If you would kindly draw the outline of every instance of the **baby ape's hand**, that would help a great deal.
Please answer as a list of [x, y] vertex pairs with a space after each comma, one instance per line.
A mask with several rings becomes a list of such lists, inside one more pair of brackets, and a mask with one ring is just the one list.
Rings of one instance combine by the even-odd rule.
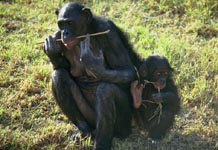
[[51, 36], [48, 36], [45, 40], [44, 47], [44, 51], [46, 54], [47, 55], [50, 57], [60, 55], [61, 51], [60, 45], [57, 43], [55, 38]]
[[162, 103], [163, 101], [163, 93], [154, 93], [156, 94], [152, 94], [152, 100], [157, 103]]
[[136, 80], [132, 82], [131, 85], [131, 92], [133, 99], [133, 104], [136, 109], [137, 109], [141, 106], [142, 102], [142, 96], [143, 88], [143, 84], [140, 84], [139, 85], [138, 80]]

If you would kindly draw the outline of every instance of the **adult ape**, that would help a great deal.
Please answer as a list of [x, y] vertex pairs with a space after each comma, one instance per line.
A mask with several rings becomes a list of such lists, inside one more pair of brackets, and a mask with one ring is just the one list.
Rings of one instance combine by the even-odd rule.
[[[106, 150], [111, 148], [111, 144], [113, 136], [120, 137], [125, 137], [131, 132], [131, 105], [130, 82], [136, 79], [136, 74], [134, 67], [139, 65], [140, 61], [135, 52], [134, 52], [125, 35], [111, 20], [95, 16], [92, 13], [89, 9], [78, 3], [66, 3], [59, 11], [55, 11], [58, 17], [58, 24], [59, 30], [52, 36], [48, 36], [45, 41], [44, 50], [53, 65], [54, 70], [52, 76], [52, 90], [56, 101], [64, 113], [78, 128], [82, 133], [82, 137], [91, 134], [93, 130], [96, 130], [96, 149], [102, 149]], [[91, 37], [80, 39], [76, 38], [77, 36], [95, 33], [104, 31], [109, 29], [111, 31], [107, 34]], [[57, 41], [57, 39], [61, 39], [61, 41]]]
[[137, 80], [132, 83], [131, 89], [133, 97], [134, 103], [135, 108], [137, 109], [135, 113], [136, 122], [142, 125], [148, 132], [148, 136], [154, 140], [158, 140], [162, 138], [166, 134], [167, 130], [171, 127], [174, 121], [175, 115], [179, 112], [180, 108], [180, 97], [179, 99], [177, 88], [173, 80], [171, 75], [173, 70], [170, 65], [166, 58], [158, 55], [152, 55], [146, 59], [140, 66], [139, 71], [140, 81]]

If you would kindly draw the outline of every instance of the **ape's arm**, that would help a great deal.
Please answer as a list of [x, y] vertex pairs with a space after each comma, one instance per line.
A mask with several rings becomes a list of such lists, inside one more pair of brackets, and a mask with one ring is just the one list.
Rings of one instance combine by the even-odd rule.
[[52, 64], [54, 69], [63, 68], [68, 69], [70, 67], [69, 63], [65, 57], [63, 56], [62, 55], [62, 51], [64, 50], [64, 46], [62, 42], [57, 43], [56, 40], [56, 39], [60, 39], [60, 31], [58, 31], [53, 35], [55, 36], [49, 36], [45, 39], [44, 50], [44, 51], [50, 60]]
[[180, 110], [180, 99], [178, 95], [177, 87], [173, 84], [171, 85], [169, 86], [171, 87], [166, 87], [163, 92], [153, 94], [152, 97], [152, 99], [156, 102], [161, 102], [166, 107], [170, 110], [171, 110], [176, 113]]
[[103, 81], [114, 83], [126, 83], [132, 81], [137, 78], [136, 71], [132, 62], [131, 61], [128, 50], [120, 39], [119, 35], [117, 35], [117, 32], [112, 30], [109, 34], [107, 38], [109, 44], [105, 46], [103, 52], [100, 49], [100, 55], [96, 57], [90, 49], [90, 40], [88, 36], [85, 40], [81, 42], [80, 46], [81, 50], [81, 59], [83, 63], [89, 71], [91, 71], [95, 76]]
[[105, 81], [115, 83], [124, 83], [132, 81], [135, 79], [136, 79], [136, 74], [134, 70], [135, 69], [132, 69], [128, 68], [130, 69], [116, 70], [111, 70], [107, 69], [103, 72], [100, 73], [100, 78], [104, 80]]

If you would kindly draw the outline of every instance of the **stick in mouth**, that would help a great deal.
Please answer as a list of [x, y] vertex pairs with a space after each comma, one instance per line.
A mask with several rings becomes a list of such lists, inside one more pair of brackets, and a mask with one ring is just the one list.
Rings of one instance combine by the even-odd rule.
[[[95, 36], [109, 33], [110, 31], [111, 30], [106, 30], [106, 31], [94, 33], [93, 34], [89, 34], [89, 36]], [[75, 37], [75, 38], [80, 39], [80, 38], [84, 38], [88, 35], [83, 35], [79, 36]], [[62, 41], [62, 39], [56, 39], [56, 41]], [[36, 43], [38, 44], [42, 44], [45, 42], [38, 42], [40, 43]]]

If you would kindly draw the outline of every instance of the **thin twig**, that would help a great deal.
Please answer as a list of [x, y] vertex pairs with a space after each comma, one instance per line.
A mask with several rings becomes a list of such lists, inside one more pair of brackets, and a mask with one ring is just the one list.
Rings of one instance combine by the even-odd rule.
[[[95, 36], [109, 33], [110, 31], [111, 30], [106, 30], [106, 31], [94, 33], [93, 34], [89, 34], [89, 36]], [[80, 35], [82, 36], [78, 36], [75, 38], [84, 38], [88, 35]]]
[[[160, 123], [160, 119], [162, 114], [162, 103], [160, 102], [158, 103], [159, 107], [159, 112], [158, 125]], [[158, 88], [158, 93], [160, 93], [160, 88]]]
[[143, 85], [145, 88], [145, 85], [150, 83], [154, 85], [155, 85], [155, 82], [147, 81], [149, 80], [144, 80], [144, 85]]
[[[109, 33], [110, 31], [111, 30], [106, 30], [106, 31], [94, 33], [93, 34], [89, 34], [90, 38], [92, 36], [95, 36]], [[75, 37], [75, 38], [80, 39], [80, 38], [84, 38], [88, 35], [83, 35], [79, 36]], [[56, 39], [56, 41], [62, 41], [62, 39]], [[45, 42], [40, 42], [36, 44], [41, 44]]]
[[143, 102], [142, 105], [144, 108], [145, 109], [147, 109], [147, 107]]
[[160, 119], [162, 114], [162, 104], [160, 103], [158, 103], [159, 107], [159, 112], [158, 125], [160, 123]]
[[142, 102], [153, 103], [157, 104], [155, 102], [148, 100], [142, 100]]
[[[152, 120], [159, 113], [159, 106], [157, 107], [156, 110], [154, 111], [154, 114], [148, 119], [148, 121]], [[158, 122], [159, 122], [159, 121]], [[159, 123], [158, 124], [159, 124]]]
[[141, 82], [139, 73], [137, 68], [134, 66], [134, 68], [136, 72], [138, 80], [138, 84], [139, 83]]
[[[163, 103], [159, 102], [158, 103], [147, 100], [143, 100], [146, 102], [159, 104], [158, 105], [158, 106], [154, 112], [154, 114], [147, 120], [149, 121], [153, 119], [157, 114], [158, 116], [158, 125], [160, 123], [160, 119], [162, 114], [162, 104]], [[160, 88], [158, 88], [158, 93], [160, 93]], [[150, 83], [150, 81], [147, 82]], [[159, 116], [158, 114], [159, 112]]]

